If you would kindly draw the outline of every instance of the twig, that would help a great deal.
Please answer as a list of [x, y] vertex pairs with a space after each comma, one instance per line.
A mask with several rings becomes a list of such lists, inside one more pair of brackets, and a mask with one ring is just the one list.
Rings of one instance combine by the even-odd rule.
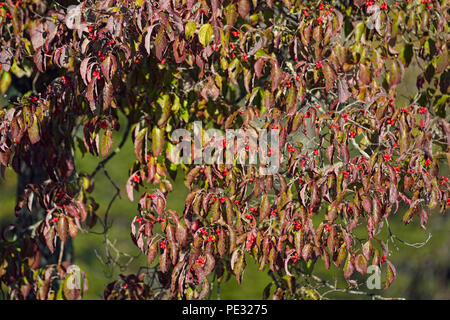
[[356, 142], [354, 138], [350, 138], [350, 140], [353, 145], [360, 153], [361, 154], [368, 159], [370, 159], [370, 157], [367, 153], [362, 150]]
[[58, 265], [61, 265], [63, 257], [64, 249], [64, 244], [66, 244], [62, 241], [60, 241], [60, 249], [58, 261]]

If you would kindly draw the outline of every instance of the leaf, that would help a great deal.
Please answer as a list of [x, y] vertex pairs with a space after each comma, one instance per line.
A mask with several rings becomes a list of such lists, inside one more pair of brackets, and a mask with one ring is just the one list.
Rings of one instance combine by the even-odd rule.
[[338, 268], [341, 265], [345, 258], [347, 254], [347, 248], [345, 243], [343, 243], [340, 248], [337, 255], [336, 260], [335, 259], [334, 263]]
[[271, 75], [271, 83], [272, 81], [271, 91], [274, 92], [276, 88], [277, 89], [280, 84], [282, 80], [283, 75], [282, 71], [279, 66], [277, 62], [273, 62], [272, 64]]
[[106, 83], [105, 84], [103, 90], [103, 110], [109, 109], [107, 108], [110, 107], [115, 107], [115, 104], [112, 104], [114, 91], [114, 87], [113, 87], [112, 83], [108, 82]]
[[373, 247], [371, 240], [369, 239], [368, 241], [363, 244], [362, 248], [362, 252], [364, 256], [367, 260], [369, 260], [371, 255], [372, 255]]
[[295, 233], [295, 237], [294, 242], [295, 248], [297, 253], [302, 253], [302, 251], [304, 240], [304, 232], [301, 228], [301, 230], [299, 230]]
[[213, 30], [211, 25], [209, 24], [204, 24], [199, 30], [198, 36], [199, 38], [200, 43], [205, 47], [210, 43], [213, 33]]
[[238, 7], [238, 11], [240, 15], [243, 19], [249, 14], [250, 10], [250, 4], [248, 0], [239, 0]]
[[65, 215], [61, 215], [58, 220], [56, 230], [59, 237], [63, 243], [65, 243], [67, 239], [68, 233], [68, 221], [66, 216]]
[[[0, 90], [1, 94], [5, 95], [10, 86], [12, 82], [12, 77], [10, 72], [3, 72], [3, 73], [0, 80]], [[1, 67], [0, 68], [1, 71]], [[1, 63], [0, 65], [1, 66]]]
[[56, 234], [55, 229], [52, 225], [45, 234], [45, 240], [46, 244], [52, 254], [54, 252], [55, 248], [54, 242]]
[[111, 130], [107, 130], [103, 135], [102, 137], [101, 144], [101, 156], [104, 157], [109, 154], [113, 145], [113, 141], [112, 132]]
[[265, 220], [268, 216], [270, 211], [270, 205], [269, 200], [267, 195], [264, 195], [261, 201], [260, 210], [260, 215], [259, 220], [260, 222]]
[[73, 238], [77, 235], [78, 231], [78, 228], [74, 222], [73, 219], [68, 219], [68, 230], [71, 237], [72, 238]]
[[307, 261], [308, 261], [311, 256], [313, 249], [312, 245], [308, 243], [302, 249], [301, 255], [304, 260]]
[[362, 274], [365, 274], [367, 270], [368, 264], [368, 260], [361, 254], [360, 254], [356, 257], [355, 262], [355, 266], [357, 271]]
[[418, 209], [419, 209], [417, 205], [414, 205], [410, 207], [404, 215], [402, 219], [402, 221], [405, 225], [410, 223], [413, 217], [418, 213]]
[[239, 249], [239, 253], [237, 256], [237, 260], [234, 266], [233, 270], [237, 280], [238, 284], [241, 284], [242, 276], [242, 274], [246, 266], [245, 256]]
[[220, 230], [220, 232], [218, 236], [217, 247], [219, 255], [221, 258], [225, 255], [226, 251], [226, 243], [225, 232], [222, 230]]
[[155, 24], [152, 25], [146, 28], [147, 33], [146, 34], [144, 41], [144, 45], [146, 50], [148, 54], [150, 54], [151, 48], [151, 38], [152, 32], [155, 26]]
[[189, 21], [185, 26], [185, 34], [187, 38], [191, 38], [194, 34], [196, 30], [197, 26], [196, 22], [194, 21]]
[[436, 59], [436, 73], [438, 74], [444, 72], [447, 68], [449, 64], [449, 54], [447, 50], [443, 50], [442, 54]]
[[360, 64], [359, 69], [359, 79], [364, 85], [368, 85], [370, 83], [371, 79], [370, 72], [369, 68], [365, 65], [364, 64]]
[[343, 103], [347, 101], [351, 96], [351, 95], [348, 88], [347, 82], [340, 79], [338, 81], [338, 95], [339, 103]]
[[154, 126], [152, 132], [152, 148], [153, 156], [156, 157], [161, 154], [162, 150], [163, 151], [165, 139], [164, 138], [164, 131], [156, 126]]
[[263, 75], [264, 68], [266, 59], [262, 57], [260, 57], [256, 62], [254, 65], [254, 67], [255, 73], [259, 80]]
[[202, 284], [201, 288], [201, 292], [199, 293], [198, 300], [200, 300], [204, 299], [207, 295], [210, 289], [210, 285], [209, 282], [207, 278], [204, 278]]
[[391, 67], [389, 75], [389, 88], [391, 88], [401, 83], [402, 79], [404, 75], [404, 68], [400, 61], [394, 60]]
[[116, 59], [114, 55], [110, 53], [101, 64], [101, 70], [107, 82], [110, 82], [115, 73], [117, 69], [117, 64]]
[[362, 204], [365, 211], [369, 213], [371, 213], [371, 211], [372, 205], [369, 197], [364, 197], [362, 200]]
[[145, 129], [140, 130], [136, 136], [134, 143], [134, 149], [137, 159], [142, 163], [144, 162], [143, 147], [144, 138], [145, 138], [148, 131], [148, 128], [143, 128]]
[[353, 265], [350, 253], [347, 256], [346, 262], [343, 269], [344, 273], [344, 278], [347, 279], [353, 274], [354, 269], [354, 265]]
[[185, 261], [179, 261], [175, 267], [174, 268], [171, 275], [171, 287], [170, 285], [172, 297], [176, 297], [176, 290], [178, 281], [177, 281], [182, 270], [182, 269], [185, 265]]
[[0, 70], [8, 72], [10, 70], [12, 63], [13, 55], [9, 48], [6, 48], [0, 52], [0, 63], [1, 67]]
[[86, 98], [88, 101], [90, 105], [92, 112], [95, 112], [95, 89], [97, 80], [94, 76], [90, 81], [86, 91]]
[[147, 260], [149, 265], [151, 265], [156, 257], [158, 253], [158, 241], [154, 241], [150, 247], [149, 248], [147, 255]]
[[336, 73], [330, 64], [326, 62], [324, 62], [323, 65], [323, 72], [325, 80], [325, 86], [327, 91], [332, 91], [334, 87], [334, 83], [337, 79], [337, 75]]
[[188, 233], [187, 231], [187, 227], [183, 225], [180, 223], [178, 223], [177, 226], [175, 236], [177, 241], [180, 245], [182, 248], [186, 247], [188, 243], [187, 238]]
[[238, 14], [236, 7], [233, 3], [230, 3], [230, 4], [226, 6], [225, 11], [226, 24], [228, 25], [235, 26], [233, 25], [237, 22]]
[[428, 215], [427, 211], [422, 208], [420, 218], [420, 223], [421, 227], [425, 230], [426, 229], [426, 225], [428, 221], [429, 216]]
[[160, 28], [160, 29], [157, 36], [155, 40], [155, 54], [158, 59], [158, 60], [162, 60], [164, 51], [167, 47], [168, 43], [167, 42], [167, 38], [165, 33], [164, 28]]
[[401, 61], [406, 67], [409, 66], [410, 63], [414, 54], [413, 49], [413, 44], [409, 43], [411, 44], [405, 44], [401, 49], [399, 57]]
[[394, 266], [389, 260], [385, 260], [385, 261], [387, 265], [387, 272], [386, 276], [385, 289], [389, 287], [394, 281], [396, 278], [396, 274], [397, 276], [396, 270]]
[[42, 49], [43, 48], [40, 48], [34, 53], [33, 58], [34, 63], [39, 71], [42, 73], [44, 73], [46, 69], [46, 62], [45, 55]]
[[126, 190], [128, 198], [132, 201], [134, 200], [133, 191], [133, 186], [132, 179], [134, 175], [134, 174], [130, 176], [126, 183]]
[[159, 263], [161, 272], [164, 273], [168, 272], [170, 265], [171, 262], [169, 258], [169, 250], [166, 248], [162, 254], [160, 254], [159, 259]]
[[80, 74], [82, 78], [85, 85], [88, 85], [89, 84], [88, 77], [88, 66], [90, 59], [90, 57], [85, 57], [87, 58], [83, 59], [80, 65]]
[[65, 45], [60, 48], [56, 50], [55, 50], [53, 58], [54, 63], [59, 67], [68, 68], [69, 59], [67, 47], [66, 45]]

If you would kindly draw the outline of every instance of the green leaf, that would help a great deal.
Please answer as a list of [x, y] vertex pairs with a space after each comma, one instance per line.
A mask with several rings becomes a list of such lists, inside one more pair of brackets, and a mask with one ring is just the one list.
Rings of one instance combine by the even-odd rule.
[[196, 30], [197, 26], [196, 22], [194, 21], [189, 21], [185, 26], [185, 34], [187, 38], [191, 38], [194, 34]]
[[9, 87], [12, 81], [12, 78], [10, 73], [8, 72], [3, 72], [3, 74], [0, 80], [0, 92], [3, 94], [5, 94]]
[[204, 24], [200, 29], [198, 35], [200, 43], [205, 47], [208, 45], [211, 40], [213, 34], [213, 30], [211, 25], [209, 24]]

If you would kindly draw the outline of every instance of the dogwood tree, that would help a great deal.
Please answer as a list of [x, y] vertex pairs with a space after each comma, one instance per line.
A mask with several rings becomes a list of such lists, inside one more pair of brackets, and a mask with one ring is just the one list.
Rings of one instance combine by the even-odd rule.
[[[81, 299], [86, 289], [84, 271], [71, 269], [70, 239], [100, 223], [107, 229], [107, 217], [96, 216], [98, 204], [91, 195], [97, 174], [109, 174], [104, 165], [118, 153], [127, 139], [133, 139], [135, 159], [126, 186], [120, 186], [136, 204], [136, 218], [130, 221], [131, 239], [147, 257], [152, 271], [124, 276], [105, 287], [105, 299], [202, 299], [207, 297], [212, 282], [219, 283], [233, 275], [240, 283], [249, 259], [254, 259], [262, 272], [270, 272], [275, 290], [266, 289], [263, 296], [278, 299], [321, 299], [324, 289], [361, 294], [361, 291], [339, 288], [318, 278], [313, 268], [319, 263], [340, 268], [351, 288], [354, 274], [365, 274], [370, 264], [386, 271], [385, 288], [396, 279], [396, 267], [390, 262], [392, 235], [388, 224], [394, 214], [402, 214], [405, 225], [417, 218], [424, 229], [432, 212], [445, 212], [450, 206], [449, 183], [441, 168], [448, 168], [450, 129], [446, 112], [449, 79], [448, 24], [449, 3], [445, 0], [354, 1], [162, 0], [100, 0], [80, 1], [7, 0], [0, 3], [1, 89], [4, 94], [13, 74], [33, 78], [33, 89], [0, 109], [0, 169], [13, 168], [22, 180], [16, 208], [17, 223], [4, 229], [0, 257], [0, 279], [10, 299]], [[233, 141], [221, 137], [216, 151], [235, 159], [232, 163], [195, 161], [194, 140], [183, 151], [172, 133], [181, 128], [194, 135], [195, 121], [204, 127], [198, 133], [200, 153], [210, 147], [207, 129], [275, 130], [278, 138], [277, 148], [267, 148], [267, 156], [276, 155], [277, 171], [263, 174], [264, 160], [251, 164], [236, 159], [247, 159], [255, 146], [227, 148]], [[180, 167], [189, 191], [183, 212], [166, 209], [166, 200]], [[99, 163], [88, 176], [79, 174], [74, 163], [75, 149], [98, 156]], [[421, 70], [408, 96], [400, 97], [398, 90], [412, 66]], [[122, 140], [113, 151], [113, 132], [119, 130], [119, 113], [127, 119]], [[175, 161], [178, 156], [188, 154], [187, 161]], [[387, 239], [379, 234], [385, 228], [390, 231]]]

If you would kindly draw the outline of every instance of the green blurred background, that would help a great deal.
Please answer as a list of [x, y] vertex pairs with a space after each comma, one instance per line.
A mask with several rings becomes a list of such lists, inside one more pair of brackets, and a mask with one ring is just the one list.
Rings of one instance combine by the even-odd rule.
[[[424, 241], [431, 232], [432, 238], [423, 248], [414, 248], [398, 243], [398, 252], [391, 244], [392, 254], [389, 258], [397, 268], [398, 274], [397, 279], [388, 290], [378, 292], [384, 296], [401, 297], [412, 299], [450, 299], [450, 251], [449, 240], [450, 220], [444, 215], [436, 213], [431, 215], [426, 231], [420, 228], [417, 216], [410, 225], [404, 226], [401, 222], [401, 211], [392, 219], [391, 226], [394, 233], [405, 241], [412, 243]], [[127, 197], [125, 191], [128, 169], [135, 159], [130, 138], [121, 152], [105, 165], [111, 177], [121, 189], [120, 197], [115, 201], [109, 216], [113, 221], [112, 226], [108, 233], [108, 238], [119, 251], [129, 254], [130, 256], [123, 255], [120, 260], [123, 265], [129, 264], [122, 268], [104, 265], [98, 257], [104, 257], [105, 249], [104, 236], [92, 233], [79, 233], [74, 240], [75, 262], [87, 274], [89, 288], [85, 299], [102, 299], [105, 285], [116, 279], [119, 273], [126, 274], [136, 272], [140, 266], [147, 266], [146, 258], [133, 243], [130, 236], [130, 224], [137, 211], [137, 200], [131, 202]], [[238, 285], [234, 277], [221, 285], [221, 299], [261, 299], [263, 289], [270, 281], [267, 270], [259, 271], [250, 256], [247, 257], [248, 266], [245, 272], [242, 284]], [[6, 169], [6, 179], [0, 179], [0, 228], [14, 221], [14, 209], [16, 198], [17, 175], [10, 169]], [[95, 180], [95, 188], [92, 195], [101, 206], [97, 213], [102, 218], [115, 190], [103, 173], [99, 171]], [[181, 212], [184, 208], [184, 201], [187, 191], [183, 181], [183, 174], [179, 172], [174, 188], [168, 199], [168, 207]], [[77, 150], [76, 157], [76, 167], [78, 172], [92, 172], [100, 159], [87, 154], [83, 157]], [[345, 285], [341, 271], [332, 266], [330, 270], [325, 270], [321, 259], [316, 265], [317, 275], [325, 279], [332, 280], [336, 279], [341, 286]], [[327, 297], [341, 299], [352, 298], [357, 299], [368, 297], [352, 296], [338, 293]], [[122, 132], [117, 132], [114, 137], [115, 147], [120, 140]], [[102, 230], [99, 224], [91, 230], [98, 233]], [[388, 236], [385, 229], [383, 230], [381, 238]], [[216, 299], [215, 287], [211, 298]], [[360, 275], [359, 280], [365, 280]]]
[[[398, 250], [390, 244], [391, 256], [387, 258], [392, 261], [397, 269], [397, 279], [388, 290], [375, 292], [387, 297], [403, 297], [409, 299], [450, 299], [450, 219], [445, 214], [433, 213], [430, 217], [426, 231], [421, 228], [417, 217], [406, 227], [400, 221], [405, 208], [401, 208], [397, 215], [392, 217], [391, 230], [401, 239], [409, 243], [423, 242], [432, 233], [430, 241], [422, 248], [414, 248], [397, 242]], [[122, 255], [120, 261], [122, 265], [130, 264], [123, 268], [103, 264], [99, 258], [105, 256], [105, 239], [103, 235], [88, 233], [79, 233], [74, 240], [74, 261], [87, 275], [89, 288], [85, 299], [102, 299], [106, 284], [117, 279], [119, 273], [125, 274], [134, 273], [142, 266], [147, 266], [147, 259], [134, 244], [130, 236], [130, 224], [137, 211], [137, 200], [131, 202], [126, 195], [125, 188], [128, 170], [136, 158], [130, 136], [121, 151], [107, 163], [106, 168], [110, 176], [121, 189], [120, 198], [115, 201], [109, 216], [113, 221], [112, 226], [108, 233], [108, 238], [120, 252], [128, 253], [129, 256]], [[221, 299], [261, 299], [263, 290], [270, 281], [267, 270], [259, 271], [249, 255], [246, 260], [248, 265], [244, 274], [242, 285], [238, 285], [234, 277], [221, 285]], [[6, 169], [6, 178], [0, 180], [0, 228], [15, 221], [14, 211], [16, 196], [17, 177], [11, 169]], [[95, 177], [95, 188], [92, 195], [100, 205], [97, 215], [103, 217], [109, 202], [116, 191], [101, 170]], [[421, 71], [413, 62], [406, 70], [404, 80], [400, 86], [396, 102], [397, 106], [403, 106], [409, 103], [408, 97], [414, 96], [417, 91], [416, 78]], [[177, 179], [173, 184], [174, 188], [168, 199], [168, 208], [181, 212], [184, 208], [184, 202], [187, 191], [182, 173], [178, 172]], [[315, 268], [315, 274], [334, 283], [336, 279], [341, 287], [346, 286], [341, 271], [333, 266], [326, 271], [320, 259]], [[91, 173], [101, 159], [88, 154], [84, 156], [77, 150], [75, 162], [77, 172]], [[23, 87], [22, 80], [14, 77], [8, 81], [8, 89], [5, 96], [0, 95], [0, 106], [6, 105], [9, 98], [20, 95], [16, 88]], [[125, 125], [124, 119], [120, 118], [122, 130], [114, 133], [114, 150], [121, 139]], [[366, 296], [352, 296], [340, 293], [327, 296], [338, 299], [362, 299]], [[440, 175], [449, 176], [448, 165], [442, 164]], [[379, 237], [387, 240], [386, 226]], [[90, 231], [101, 232], [102, 228], [99, 224]], [[355, 278], [362, 283], [368, 275]], [[217, 298], [215, 287], [211, 299]], [[139, 198], [139, 194], [135, 194], [135, 198]]]

